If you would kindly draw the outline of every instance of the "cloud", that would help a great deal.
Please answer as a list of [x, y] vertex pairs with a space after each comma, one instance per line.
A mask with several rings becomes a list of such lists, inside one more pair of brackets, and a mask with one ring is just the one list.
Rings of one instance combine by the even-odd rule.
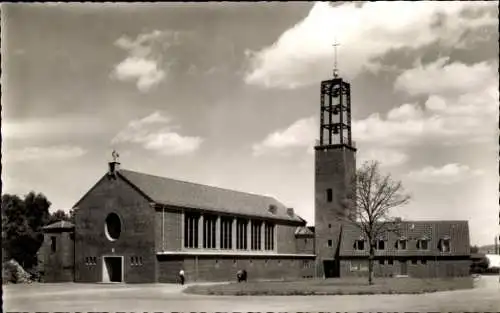
[[16, 162], [23, 162], [43, 160], [44, 161], [57, 161], [80, 157], [86, 154], [88, 151], [76, 146], [72, 146], [63, 145], [59, 146], [39, 147], [26, 147], [22, 149], [15, 149], [2, 151], [4, 156], [7, 161]]
[[[283, 33], [273, 44], [258, 51], [246, 51], [250, 66], [245, 76], [246, 83], [269, 88], [294, 88], [315, 83], [322, 77], [330, 77], [333, 64], [333, 44], [336, 38], [341, 44], [338, 55], [340, 72], [344, 76], [351, 79], [364, 69], [376, 70], [379, 65], [375, 59], [394, 49], [404, 48], [417, 49], [436, 42], [449, 47], [453, 47], [459, 44], [470, 30], [478, 29], [482, 26], [498, 26], [496, 4], [485, 2], [367, 2], [362, 7], [350, 2], [333, 7], [324, 2], [316, 2], [306, 18]], [[484, 8], [489, 8], [496, 14], [491, 14]], [[464, 14], [464, 12], [475, 12], [475, 14]]]
[[417, 182], [426, 183], [447, 184], [451, 184], [459, 182], [464, 180], [470, 178], [477, 176], [482, 175], [482, 171], [478, 170], [473, 170], [467, 166], [455, 163], [445, 164], [442, 168], [429, 166], [423, 168], [419, 170], [411, 171], [407, 176], [412, 180]]
[[317, 129], [315, 119], [312, 117], [311, 117], [298, 120], [285, 129], [275, 131], [267, 136], [262, 142], [254, 144], [252, 148], [255, 156], [278, 152], [282, 153], [290, 148], [307, 147], [311, 150], [315, 139]]
[[129, 57], [116, 66], [114, 72], [114, 77], [123, 81], [136, 81], [137, 88], [142, 92], [146, 92], [165, 78], [165, 71], [158, 69], [158, 65], [156, 61], [145, 59], [146, 58]]
[[123, 81], [130, 81], [135, 82], [138, 89], [142, 92], [147, 92], [160, 83], [166, 77], [168, 68], [172, 63], [172, 59], [167, 64], [163, 64], [164, 55], [171, 46], [180, 44], [180, 33], [171, 31], [160, 31], [156, 30], [149, 33], [139, 34], [134, 41], [125, 36], [118, 39], [115, 43], [116, 46], [127, 51], [128, 55], [125, 59], [115, 66], [110, 77]]
[[1, 131], [3, 139], [23, 139], [61, 136], [61, 134], [65, 136], [72, 135], [87, 135], [98, 134], [105, 130], [106, 126], [98, 117], [82, 116], [59, 116], [55, 117], [43, 117], [16, 119], [2, 120], [2, 127]]
[[183, 136], [172, 130], [179, 128], [179, 126], [171, 124], [172, 118], [161, 114], [160, 112], [155, 112], [150, 115], [142, 119], [131, 121], [126, 128], [117, 134], [112, 140], [112, 144], [125, 143], [133, 143], [140, 144], [146, 149], [155, 151], [165, 155], [183, 155], [192, 153], [198, 149], [204, 140], [198, 137]]
[[358, 160], [358, 164], [362, 164], [366, 161], [370, 161], [374, 160], [379, 161], [382, 166], [396, 166], [401, 165], [407, 162], [409, 158], [408, 155], [400, 151], [392, 149], [372, 149], [368, 150], [360, 150], [357, 158]]
[[444, 65], [449, 61], [449, 57], [441, 58], [426, 66], [419, 65], [406, 71], [397, 77], [395, 84], [395, 89], [406, 92], [410, 95], [434, 94], [447, 95], [454, 95], [458, 93], [482, 91], [484, 85], [496, 82], [495, 78], [497, 71], [495, 68], [486, 62], [477, 63], [472, 65], [468, 65], [460, 63], [455, 63]]
[[389, 111], [385, 119], [378, 113], [371, 115], [367, 118], [353, 122], [353, 135], [356, 141], [366, 143], [376, 143], [386, 146], [413, 146], [425, 143], [441, 143], [447, 145], [457, 145], [470, 143], [489, 142], [493, 139], [497, 131], [498, 101], [498, 74], [491, 64], [486, 67], [485, 63], [480, 63], [469, 66], [459, 63], [454, 63], [445, 66], [442, 59], [434, 63], [404, 72], [396, 79], [395, 88], [412, 95], [428, 96], [422, 106], [417, 103], [406, 103]]

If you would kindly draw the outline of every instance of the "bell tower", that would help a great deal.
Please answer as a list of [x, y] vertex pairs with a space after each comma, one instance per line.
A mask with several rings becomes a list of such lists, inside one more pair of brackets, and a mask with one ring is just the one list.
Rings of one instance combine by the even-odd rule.
[[345, 210], [342, 203], [346, 196], [349, 189], [353, 187], [351, 183], [355, 173], [356, 167], [355, 155], [356, 149], [352, 139], [351, 124], [351, 85], [339, 76], [337, 68], [337, 55], [336, 51], [338, 44], [334, 44], [335, 50], [335, 64], [332, 78], [321, 82], [320, 95], [320, 118], [319, 139], [316, 143], [315, 150], [315, 244], [317, 260], [316, 268], [318, 277], [340, 277], [339, 247], [341, 238], [342, 223], [338, 218], [338, 213]]

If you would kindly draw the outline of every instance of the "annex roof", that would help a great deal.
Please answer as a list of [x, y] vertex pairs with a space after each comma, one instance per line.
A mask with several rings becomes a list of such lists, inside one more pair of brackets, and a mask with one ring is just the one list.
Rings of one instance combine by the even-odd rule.
[[[427, 221], [402, 221], [397, 232], [387, 231], [381, 237], [385, 242], [385, 246], [384, 250], [376, 250], [376, 255], [385, 256], [459, 256], [470, 255], [470, 248], [469, 229], [467, 221], [434, 221], [431, 220]], [[364, 239], [363, 233], [357, 225], [349, 224], [345, 224], [342, 228], [342, 236], [340, 248], [340, 256], [369, 256], [368, 246], [363, 250], [356, 250], [354, 247], [355, 240]], [[439, 242], [443, 239], [450, 239], [450, 252], [440, 252], [439, 248]], [[428, 249], [424, 250], [418, 250], [416, 244], [419, 239], [428, 239]], [[405, 250], [400, 250], [396, 249], [396, 241], [401, 238], [407, 239], [407, 246]]]
[[314, 232], [309, 228], [311, 227], [302, 226], [298, 226], [295, 232], [296, 237], [297, 236], [314, 236]]
[[254, 216], [263, 218], [284, 220], [305, 223], [303, 219], [294, 213], [288, 212], [286, 206], [272, 197], [253, 194], [200, 184], [172, 179], [123, 169], [117, 173], [123, 178], [136, 187], [154, 202], [160, 204], [188, 208], [207, 210], [238, 215]]
[[47, 230], [60, 229], [70, 229], [74, 228], [74, 224], [70, 222], [62, 220], [61, 221], [55, 222], [50, 224], [43, 227], [43, 229]]

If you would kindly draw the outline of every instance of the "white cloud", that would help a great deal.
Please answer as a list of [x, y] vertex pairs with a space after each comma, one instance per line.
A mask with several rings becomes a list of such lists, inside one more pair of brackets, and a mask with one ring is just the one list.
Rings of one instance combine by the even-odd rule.
[[156, 61], [135, 57], [127, 58], [116, 66], [114, 72], [114, 77], [123, 81], [136, 81], [136, 85], [139, 90], [143, 92], [147, 92], [154, 86], [164, 79], [166, 71], [158, 69], [158, 65]]
[[441, 58], [434, 62], [425, 66], [419, 65], [402, 73], [395, 81], [395, 88], [411, 95], [431, 94], [450, 95], [454, 95], [458, 93], [481, 91], [485, 86], [496, 82], [495, 77], [498, 71], [490, 64], [483, 62], [470, 65], [459, 63], [454, 63], [445, 65], [449, 58]]
[[443, 167], [436, 167], [428, 166], [423, 168], [419, 170], [412, 171], [408, 174], [408, 178], [415, 181], [423, 183], [450, 184], [456, 183], [464, 180], [470, 178], [481, 175], [483, 173], [479, 170], [473, 170], [467, 166], [455, 163], [445, 164]]
[[360, 150], [357, 158], [358, 164], [362, 164], [366, 161], [370, 161], [374, 160], [379, 161], [382, 166], [396, 166], [401, 165], [407, 162], [409, 158], [408, 155], [400, 151], [392, 149], [374, 149], [366, 150], [362, 149], [364, 150]]
[[115, 45], [127, 51], [128, 55], [126, 58], [114, 67], [111, 77], [123, 81], [130, 81], [135, 82], [138, 89], [142, 92], [147, 92], [153, 87], [159, 84], [167, 75], [168, 65], [163, 64], [164, 54], [172, 45], [177, 45], [179, 42], [180, 32], [160, 31], [156, 30], [152, 32], [138, 35], [136, 39], [132, 40], [127, 37], [121, 37], [115, 43]]
[[285, 129], [276, 131], [270, 134], [261, 142], [253, 145], [253, 155], [258, 156], [270, 153], [282, 152], [289, 148], [306, 147], [312, 150], [317, 130], [315, 119], [312, 117], [311, 117], [298, 120]]
[[16, 119], [2, 120], [1, 132], [4, 139], [21, 139], [36, 138], [65, 135], [85, 135], [98, 134], [104, 131], [107, 126], [101, 121], [99, 117], [81, 116], [58, 116], [54, 117], [43, 117]]
[[[379, 2], [368, 2], [358, 8], [355, 3], [347, 3], [334, 7], [322, 1], [315, 4], [305, 19], [283, 33], [275, 43], [257, 52], [248, 51], [249, 69], [245, 77], [246, 83], [267, 87], [290, 88], [316, 83], [321, 77], [330, 77], [333, 64], [333, 44], [336, 38], [341, 44], [338, 55], [341, 74], [352, 79], [365, 67], [375, 70], [378, 66], [373, 59], [391, 50], [405, 47], [417, 49], [435, 42], [452, 47], [458, 45], [468, 31], [486, 25], [496, 26], [498, 22], [495, 14], [479, 14], [486, 13], [482, 11], [472, 16], [465, 16], [462, 10], [477, 10], [490, 7], [497, 12], [495, 3], [484, 2], [447, 2], [443, 1], [423, 2]], [[444, 19], [442, 25], [438, 27], [434, 26], [439, 13]]]
[[[401, 75], [396, 81], [396, 87], [411, 94], [425, 95], [429, 97], [422, 107], [415, 103], [402, 105], [389, 111], [386, 120], [378, 114], [373, 114], [367, 118], [353, 123], [353, 136], [357, 142], [376, 143], [387, 146], [400, 146], [419, 145], [423, 143], [441, 143], [447, 145], [466, 144], [472, 142], [488, 142], [492, 140], [497, 132], [498, 100], [498, 75], [491, 64], [486, 68], [483, 62], [471, 66], [455, 63], [445, 66], [441, 60], [422, 68], [411, 69]], [[472, 79], [467, 76], [478, 76], [481, 84]]]
[[76, 146], [72, 146], [63, 145], [59, 146], [37, 147], [28, 147], [21, 149], [11, 149], [13, 150], [5, 149], [2, 151], [6, 161], [19, 162], [37, 161], [41, 160], [46, 161], [58, 161], [67, 159], [80, 157], [86, 154], [88, 151]]
[[142, 119], [131, 121], [126, 128], [116, 135], [112, 140], [112, 144], [125, 143], [133, 143], [140, 144], [146, 149], [156, 151], [165, 155], [182, 155], [189, 154], [197, 150], [203, 142], [203, 138], [184, 136], [172, 131], [180, 126], [171, 124], [172, 118], [162, 115], [159, 111], [154, 113]]

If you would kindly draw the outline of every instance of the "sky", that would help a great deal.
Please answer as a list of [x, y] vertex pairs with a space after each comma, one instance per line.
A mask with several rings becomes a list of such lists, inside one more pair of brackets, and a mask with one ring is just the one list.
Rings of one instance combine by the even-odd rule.
[[334, 61], [333, 43], [338, 42], [338, 67], [340, 75], [351, 83], [352, 96], [353, 136], [357, 146], [357, 166], [368, 160], [380, 160], [382, 172], [400, 180], [412, 197], [411, 203], [392, 212], [403, 219], [438, 220], [469, 220], [472, 244], [491, 244], [498, 233], [498, 88], [498, 2], [407, 2], [204, 3], [102, 4], [2, 4], [2, 170], [3, 192], [23, 195], [32, 190], [45, 194], [52, 203], [51, 210], [69, 210], [106, 172], [113, 148], [119, 152], [121, 167], [141, 172], [274, 197], [297, 212], [312, 225], [314, 221], [314, 142], [319, 137], [320, 81], [331, 78]]

